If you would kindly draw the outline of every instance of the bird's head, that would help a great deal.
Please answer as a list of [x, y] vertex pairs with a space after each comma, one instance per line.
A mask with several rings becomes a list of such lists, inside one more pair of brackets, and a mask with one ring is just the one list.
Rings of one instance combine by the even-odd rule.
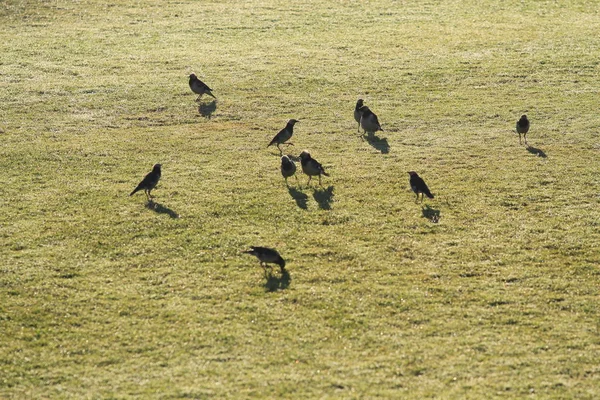
[[197, 77], [193, 72], [191, 75], [190, 73], [190, 77], [189, 75], [190, 80], [194, 80], [198, 78]]
[[288, 124], [293, 126], [294, 125], [299, 122], [298, 120], [294, 119], [290, 119], [288, 122]]
[[285, 260], [282, 258], [280, 256], [277, 262], [277, 264], [282, 268], [280, 269], [284, 269], [286, 264]]
[[284, 163], [290, 163], [291, 161], [290, 157], [286, 155], [283, 155], [281, 158], [281, 162]]
[[153, 170], [158, 170], [160, 171], [162, 165], [160, 164], [156, 164], [153, 166]]
[[521, 116], [521, 120], [527, 120], [527, 114], [526, 116], [525, 114]]
[[358, 109], [364, 105], [364, 103], [363, 99], [358, 99], [357, 103], [356, 104], [356, 108]]
[[303, 150], [299, 156], [300, 159], [307, 159], [311, 157], [309, 152], [307, 150]]
[[408, 174], [411, 176], [418, 176], [418, 174], [414, 171], [408, 171]]
[[365, 113], [371, 112], [370, 111], [370, 110], [368, 106], [366, 106], [362, 105], [364, 106], [359, 107], [359, 111], [364, 114]]

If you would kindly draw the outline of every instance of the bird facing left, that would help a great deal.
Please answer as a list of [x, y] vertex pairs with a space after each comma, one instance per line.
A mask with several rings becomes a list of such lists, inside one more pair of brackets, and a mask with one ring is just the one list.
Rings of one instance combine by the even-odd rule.
[[130, 196], [143, 189], [146, 194], [148, 201], [152, 200], [151, 192], [156, 186], [161, 177], [161, 164], [155, 164], [151, 172], [146, 175], [143, 179], [137, 186], [130, 194]]

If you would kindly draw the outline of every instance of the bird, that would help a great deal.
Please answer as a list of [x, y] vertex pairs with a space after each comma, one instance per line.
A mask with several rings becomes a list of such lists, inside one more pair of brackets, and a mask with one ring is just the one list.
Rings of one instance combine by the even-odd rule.
[[203, 94], [207, 94], [216, 99], [216, 97], [212, 94], [212, 90], [210, 87], [200, 80], [197, 77], [193, 72], [189, 77], [189, 86], [193, 92], [199, 95], [196, 101], [199, 101]]
[[284, 272], [286, 263], [285, 261], [275, 249], [267, 248], [266, 247], [250, 246], [251, 250], [244, 251], [243, 253], [253, 255], [257, 257], [260, 262], [261, 267], [265, 268], [265, 273], [267, 268], [267, 264], [276, 264], [280, 266], [282, 274]]
[[[295, 162], [291, 160], [289, 156], [285, 155], [284, 154], [281, 158], [281, 173], [284, 178], [285, 178], [286, 184], [287, 186], [287, 178], [292, 176], [295, 175], [296, 170], [297, 168]], [[297, 176], [296, 175], [296, 180], [298, 180]]]
[[358, 124], [358, 132], [360, 132], [360, 122], [362, 114], [362, 113], [360, 110], [364, 103], [363, 99], [358, 99], [358, 100], [355, 107], [354, 114], [354, 118], [355, 120]]
[[300, 121], [294, 119], [290, 119], [287, 123], [285, 127], [280, 131], [275, 136], [268, 145], [267, 148], [275, 144], [281, 152], [280, 144], [284, 144], [293, 145], [292, 143], [285, 143], [292, 137], [294, 125]]
[[417, 202], [419, 197], [419, 193], [423, 194], [422, 195], [421, 200], [422, 202], [425, 195], [433, 200], [434, 196], [431, 193], [428, 187], [422, 178], [414, 171], [409, 171], [410, 178], [409, 180], [411, 188], [417, 197], [415, 202]]
[[383, 131], [376, 115], [366, 106], [362, 106], [359, 110], [361, 114], [360, 125], [366, 133], [370, 133], [370, 134], [374, 133], [378, 131]]
[[325, 171], [322, 165], [317, 161], [311, 157], [310, 153], [306, 150], [303, 150], [300, 155], [302, 169], [305, 174], [309, 176], [309, 179], [307, 183], [308, 186], [313, 176], [319, 176], [319, 185], [321, 185], [321, 175], [330, 176]]
[[150, 193], [156, 186], [161, 176], [161, 164], [155, 164], [151, 172], [146, 175], [143, 179], [137, 186], [130, 194], [130, 196], [141, 190], [144, 190], [146, 194], [149, 202], [152, 198]]
[[520, 119], [518, 120], [516, 124], [516, 128], [517, 132], [519, 135], [520, 145], [521, 143], [521, 135], [522, 133], [525, 140], [525, 144], [527, 145], [526, 135], [530, 127], [530, 123], [526, 115], [522, 115]]

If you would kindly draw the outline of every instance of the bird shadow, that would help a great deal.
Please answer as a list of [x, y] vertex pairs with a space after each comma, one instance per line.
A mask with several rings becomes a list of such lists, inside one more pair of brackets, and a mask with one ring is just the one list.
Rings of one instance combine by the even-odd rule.
[[295, 200], [298, 207], [305, 210], [307, 209], [307, 203], [308, 197], [306, 194], [299, 190], [295, 188], [288, 186], [288, 191], [291, 197]]
[[375, 135], [375, 134], [370, 133], [366, 135], [364, 135], [364, 136], [369, 144], [378, 151], [383, 154], [388, 154], [390, 150], [390, 146], [387, 140], [387, 138], [382, 138]]
[[530, 146], [526, 146], [528, 147], [526, 148], [529, 153], [536, 155], [542, 158], [547, 158], [547, 156], [545, 152], [541, 149]]
[[327, 210], [331, 209], [331, 203], [333, 202], [334, 192], [334, 186], [330, 185], [329, 187], [325, 188], [318, 188], [314, 190], [313, 196], [315, 200], [318, 204], [321, 209]]
[[213, 100], [209, 103], [202, 103], [198, 106], [198, 110], [199, 114], [203, 116], [205, 118], [210, 119], [212, 115], [216, 110], [217, 108], [217, 104], [216, 100]]
[[179, 218], [179, 214], [178, 214], [173, 210], [159, 203], [154, 202], [153, 200], [149, 200], [147, 204], [146, 203], [146, 208], [147, 208], [159, 214], [166, 214], [170, 217], [175, 219]]
[[425, 205], [422, 209], [422, 213], [423, 217], [429, 220], [434, 223], [435, 223], [439, 222], [440, 216], [440, 210], [436, 209], [433, 208], [428, 205]]
[[281, 274], [281, 276], [274, 275], [270, 269], [268, 272], [265, 272], [265, 276], [266, 280], [264, 286], [268, 292], [274, 292], [279, 290], [283, 290], [288, 288], [291, 282], [291, 277], [288, 271], [284, 269]]

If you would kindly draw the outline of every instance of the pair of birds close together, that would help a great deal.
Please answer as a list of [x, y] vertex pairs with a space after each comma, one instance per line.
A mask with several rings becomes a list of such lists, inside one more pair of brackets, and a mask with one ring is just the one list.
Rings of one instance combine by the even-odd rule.
[[378, 131], [383, 131], [378, 119], [377, 115], [370, 110], [364, 103], [363, 99], [358, 99], [355, 107], [354, 114], [354, 118], [358, 125], [358, 131], [360, 132], [361, 126], [365, 133], [372, 134]]

